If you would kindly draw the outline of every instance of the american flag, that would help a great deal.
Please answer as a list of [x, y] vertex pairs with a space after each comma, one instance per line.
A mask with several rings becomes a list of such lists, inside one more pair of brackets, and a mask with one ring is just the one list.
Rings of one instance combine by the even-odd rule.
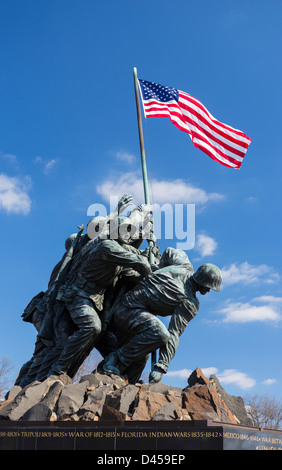
[[188, 133], [192, 140], [194, 146], [200, 149], [216, 161], [227, 167], [232, 168], [239, 169], [251, 141], [242, 131], [233, 128], [216, 120], [200, 101], [188, 94], [172, 87], [159, 85], [159, 84], [138, 79], [139, 86], [143, 103], [145, 117], [169, 117], [172, 123], [181, 130]]

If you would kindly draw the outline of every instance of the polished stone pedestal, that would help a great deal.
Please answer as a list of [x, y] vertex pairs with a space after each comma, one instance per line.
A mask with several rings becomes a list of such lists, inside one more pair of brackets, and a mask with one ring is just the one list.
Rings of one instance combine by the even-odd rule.
[[219, 423], [208, 421], [198, 421], [192, 422], [188, 421], [160, 422], [146, 421], [132, 422], [112, 422], [106, 421], [102, 422], [78, 421], [46, 422], [0, 421], [0, 450], [94, 450], [105, 457], [107, 451], [112, 455], [112, 451], [116, 452], [131, 451], [139, 451], [140, 454], [149, 455], [156, 452], [163, 454], [174, 451], [179, 455], [179, 451], [204, 450], [282, 450], [282, 431], [277, 431]]

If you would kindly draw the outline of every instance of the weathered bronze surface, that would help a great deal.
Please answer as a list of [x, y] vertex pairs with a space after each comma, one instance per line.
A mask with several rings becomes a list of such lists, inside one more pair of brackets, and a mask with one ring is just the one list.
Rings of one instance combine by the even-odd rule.
[[[114, 211], [106, 217], [93, 218], [88, 224], [87, 233], [83, 234], [83, 226], [79, 227], [78, 233], [70, 236], [65, 243], [66, 250], [61, 260], [55, 267], [51, 275], [47, 290], [35, 296], [24, 311], [23, 320], [33, 323], [38, 332], [33, 356], [21, 369], [15, 384], [23, 387], [31, 382], [45, 380], [47, 376], [66, 374], [72, 378], [93, 348], [97, 349], [104, 359], [100, 366], [101, 371], [127, 377], [130, 383], [138, 382], [150, 354], [159, 350], [159, 358], [154, 360], [149, 380], [153, 382], [160, 382], [176, 352], [180, 336], [199, 310], [199, 301], [196, 294], [204, 295], [211, 289], [219, 292], [221, 283], [221, 273], [218, 267], [209, 263], [200, 266], [195, 273], [187, 255], [184, 251], [168, 247], [160, 254], [153, 235], [152, 207], [147, 204], [135, 207], [127, 217], [119, 216], [132, 202], [132, 197], [126, 194], [122, 197]], [[168, 328], [163, 324], [161, 317], [171, 316]], [[149, 246], [144, 250], [140, 249], [145, 235]]]

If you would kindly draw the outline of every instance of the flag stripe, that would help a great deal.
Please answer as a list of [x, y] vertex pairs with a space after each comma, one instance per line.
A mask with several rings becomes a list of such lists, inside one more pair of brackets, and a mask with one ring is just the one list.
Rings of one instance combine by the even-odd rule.
[[[181, 131], [188, 132], [191, 138], [194, 145], [202, 150], [207, 153], [206, 150], [208, 144], [210, 151], [213, 155], [213, 156], [217, 155], [219, 161], [227, 163], [226, 164], [227, 167], [230, 161], [231, 166], [236, 167], [241, 163], [243, 159], [241, 157], [237, 157], [237, 159], [232, 158], [232, 156], [227, 154], [227, 151], [223, 152], [219, 149], [212, 145], [210, 141], [203, 136], [201, 136], [195, 132], [191, 131], [191, 126], [188, 127], [185, 120], [178, 116], [175, 112], [163, 111], [164, 112], [152, 113], [147, 113], [147, 117], [166, 117], [170, 118], [171, 122], [177, 126]], [[203, 143], [204, 148], [200, 147], [200, 139]], [[198, 144], [199, 145], [195, 145], [195, 139]]]
[[240, 168], [242, 162], [251, 141], [242, 131], [233, 128], [215, 119], [200, 101], [186, 93], [170, 87], [166, 87], [153, 83], [139, 80], [140, 89], [143, 102], [145, 117], [168, 117], [175, 126], [190, 135], [194, 146], [200, 149], [216, 161], [230, 168]]
[[179, 113], [174, 112], [170, 112], [170, 116], [173, 123], [181, 125], [182, 130], [187, 132], [188, 130], [194, 144], [194, 139], [197, 139], [198, 143], [201, 140], [207, 145], [215, 152], [216, 152], [219, 158], [228, 161], [237, 165], [238, 161], [242, 163], [243, 157], [238, 157], [234, 158], [234, 154], [223, 148], [219, 145], [211, 141], [211, 139], [208, 139], [203, 132], [199, 132], [198, 129], [191, 125], [187, 126], [187, 120], [182, 117]]
[[[185, 111], [180, 111], [178, 107], [173, 106], [169, 106], [170, 112], [178, 112], [182, 114], [185, 121], [191, 125], [191, 129], [197, 129], [202, 132], [210, 139], [214, 142], [217, 147], [219, 145], [228, 152], [226, 153], [230, 152], [235, 154], [239, 157], [243, 158], [245, 154], [244, 148], [227, 140], [226, 138], [220, 136], [212, 131], [210, 132], [210, 128], [197, 119], [189, 118], [190, 114]], [[145, 109], [149, 109], [151, 113], [152, 112], [162, 109], [158, 106], [154, 105], [147, 108], [147, 104], [145, 104]]]
[[191, 126], [187, 127], [186, 120], [178, 114], [180, 113], [170, 112], [168, 110], [164, 110], [161, 112], [155, 113], [148, 112], [146, 117], [169, 117], [172, 123], [174, 124], [181, 130], [189, 133], [194, 145], [195, 140], [199, 144], [194, 146], [199, 147], [200, 140], [204, 143], [203, 148], [209, 148], [213, 155], [217, 154], [218, 160], [223, 161], [227, 164], [229, 161], [232, 166], [237, 167], [239, 162], [240, 164], [243, 158], [238, 157], [235, 160], [230, 153], [226, 151], [224, 152], [219, 148], [211, 144], [211, 141], [208, 140], [203, 133], [199, 134], [196, 128], [196, 131], [191, 130]]
[[181, 97], [179, 101], [179, 106], [183, 111], [183, 113], [187, 112], [191, 114], [214, 132], [220, 137], [225, 138], [236, 145], [239, 145], [240, 147], [247, 148], [250, 142], [250, 140], [243, 138], [239, 138], [239, 136], [231, 132], [229, 129], [224, 131], [220, 126], [216, 126], [213, 121], [207, 119], [203, 113], [199, 112], [198, 108], [194, 107], [190, 104], [185, 103], [187, 102], [182, 102]]
[[228, 131], [228, 130], [232, 132], [239, 137], [244, 139], [246, 138], [247, 142], [251, 140], [241, 131], [232, 127], [222, 123], [215, 118], [214, 117], [207, 109], [207, 108], [195, 98], [182, 91], [179, 91], [179, 95], [182, 99], [187, 101], [203, 111], [203, 112], [207, 117], [209, 119], [215, 124], [224, 129]]
[[215, 147], [220, 148], [223, 152], [225, 151], [227, 155], [231, 156], [235, 154], [239, 158], [243, 158], [245, 153], [244, 152], [242, 148], [241, 147], [241, 151], [226, 143], [226, 139], [223, 140], [218, 138], [211, 133], [209, 132], [208, 128], [202, 127], [195, 121], [185, 116], [185, 121], [189, 123], [192, 130], [198, 131], [199, 132], [204, 136], [208, 138]]
[[227, 167], [230, 167], [235, 169], [239, 169], [241, 165], [241, 162], [236, 164], [234, 163], [232, 163], [224, 159], [218, 157], [216, 153], [210, 148], [206, 145], [194, 141], [193, 143], [195, 147], [196, 147], [203, 151], [207, 154], [214, 160], [218, 162]]
[[228, 139], [225, 137], [227, 135], [217, 128], [213, 128], [210, 124], [202, 115], [197, 113], [196, 111], [180, 101], [180, 106], [174, 101], [168, 102], [167, 101], [165, 105], [155, 100], [147, 100], [144, 104], [145, 110], [151, 109], [152, 110], [166, 108], [166, 106], [170, 109], [173, 105], [173, 108], [181, 110], [182, 114], [186, 116], [191, 116], [193, 121], [193, 116], [197, 117], [197, 122], [201, 121], [200, 125], [204, 128], [213, 131], [213, 135], [217, 134], [219, 138], [223, 138], [223, 143], [224, 141], [234, 144], [234, 148], [241, 149], [245, 153], [245, 149], [247, 149], [251, 139], [246, 139], [247, 144], [246, 142], [233, 137], [229, 134]]

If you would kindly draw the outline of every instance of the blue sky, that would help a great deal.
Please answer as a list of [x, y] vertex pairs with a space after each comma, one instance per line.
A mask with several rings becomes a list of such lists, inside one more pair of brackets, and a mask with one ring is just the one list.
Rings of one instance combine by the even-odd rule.
[[[199, 2], [158, 0], [138, 2], [134, 0], [78, 1], [13, 0], [8, 2], [0, 1], [0, 199], [1, 308], [0, 357], [7, 356], [14, 366], [14, 377], [22, 364], [32, 356], [36, 332], [32, 325], [22, 321], [21, 314], [32, 297], [46, 287], [52, 269], [62, 255], [66, 237], [77, 230], [77, 225], [88, 222], [87, 207], [94, 202], [109, 205], [110, 193], [132, 192], [135, 203], [142, 202], [141, 172], [132, 69], [136, 65], [139, 78], [178, 88], [198, 98], [217, 119], [245, 132], [252, 140], [240, 170], [234, 170], [221, 166], [193, 146], [188, 135], [180, 131], [166, 119], [143, 120], [145, 142], [152, 201], [158, 203], [185, 204], [194, 203], [196, 207], [196, 245], [187, 253], [195, 268], [205, 262], [215, 263], [223, 270], [223, 291], [200, 296], [200, 312], [186, 329], [164, 382], [185, 387], [189, 371], [199, 367], [208, 373], [216, 373], [228, 393], [239, 395], [267, 393], [280, 399], [282, 390], [281, 357], [282, 296], [281, 231], [281, 78], [281, 26], [282, 4], [279, 0], [206, 1]], [[158, 241], [161, 251], [167, 246], [176, 246], [176, 239]]]

